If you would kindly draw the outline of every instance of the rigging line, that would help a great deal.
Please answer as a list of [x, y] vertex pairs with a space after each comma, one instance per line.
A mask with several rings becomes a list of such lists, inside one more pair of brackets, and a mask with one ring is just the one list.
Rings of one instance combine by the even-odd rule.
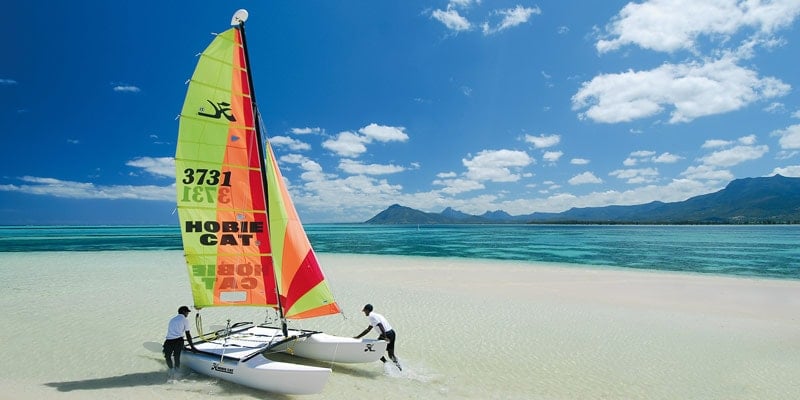
[[199, 310], [198, 310], [195, 316], [195, 322], [196, 328], [198, 332], [198, 338], [202, 339], [203, 341], [208, 342], [215, 340], [218, 337], [216, 332], [215, 332], [207, 337], [204, 335], [203, 330], [202, 317]]
[[333, 356], [329, 362], [329, 368], [333, 370], [334, 366], [334, 362], [336, 359], [337, 354], [338, 356], [338, 352], [340, 345], [341, 344], [337, 341], [333, 355]]
[[230, 337], [230, 319], [228, 319], [227, 322], [225, 331], [225, 335], [223, 341], [223, 348], [220, 357], [220, 363], [224, 363], [225, 351], [227, 347], [228, 338]]

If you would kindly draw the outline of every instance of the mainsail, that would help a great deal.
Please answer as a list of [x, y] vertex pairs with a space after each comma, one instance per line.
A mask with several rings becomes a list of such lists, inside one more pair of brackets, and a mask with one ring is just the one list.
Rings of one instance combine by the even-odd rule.
[[175, 161], [178, 214], [195, 308], [219, 306], [264, 306], [276, 308], [282, 317], [298, 319], [333, 314], [340, 312], [297, 214], [283, 180], [276, 159], [269, 143], [262, 145], [261, 129], [250, 77], [243, 23], [217, 35], [201, 55], [189, 85], [181, 116]]

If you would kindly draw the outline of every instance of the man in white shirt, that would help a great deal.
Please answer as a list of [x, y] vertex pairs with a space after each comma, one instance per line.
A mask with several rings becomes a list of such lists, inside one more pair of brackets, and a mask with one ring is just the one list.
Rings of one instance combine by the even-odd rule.
[[[370, 325], [361, 333], [354, 337], [357, 339], [362, 337], [371, 331], [373, 327], [377, 327], [380, 333], [378, 339], [386, 340], [388, 342], [387, 349], [390, 358], [401, 372], [402, 368], [394, 353], [394, 349], [396, 341], [396, 334], [389, 322], [383, 315], [373, 312], [373, 306], [370, 304], [366, 304], [362, 310], [369, 319]], [[383, 355], [380, 360], [385, 363], [386, 359]]]
[[191, 311], [188, 306], [181, 306], [178, 310], [178, 314], [169, 321], [166, 339], [163, 345], [163, 350], [167, 365], [172, 374], [173, 368], [176, 372], [180, 366], [180, 358], [181, 352], [184, 346], [183, 337], [185, 336], [193, 352], [197, 351], [192, 341], [189, 322], [187, 317]]

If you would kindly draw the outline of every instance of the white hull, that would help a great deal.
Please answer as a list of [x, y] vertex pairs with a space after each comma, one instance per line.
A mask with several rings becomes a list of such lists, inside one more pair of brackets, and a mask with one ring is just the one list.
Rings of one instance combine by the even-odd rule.
[[200, 352], [194, 353], [188, 350], [182, 352], [181, 358], [182, 364], [199, 373], [245, 386], [274, 393], [287, 394], [314, 394], [322, 391], [331, 373], [331, 369], [274, 361], [260, 355], [247, 359], [248, 356], [260, 349], [251, 347], [249, 343], [243, 343], [228, 339], [227, 346], [223, 340], [196, 343], [196, 347]]
[[[388, 344], [385, 340], [367, 339], [356, 339], [349, 337], [334, 336], [324, 333], [289, 329], [289, 336], [298, 336], [298, 339], [275, 347], [276, 351], [281, 351], [296, 356], [320, 361], [342, 363], [365, 363], [374, 362], [384, 355]], [[269, 337], [274, 337], [282, 341], [283, 335], [280, 328], [276, 327], [257, 326], [242, 332]]]
[[[356, 339], [349, 337], [336, 336], [316, 331], [288, 329], [289, 338], [296, 338], [287, 342], [280, 327], [262, 325], [256, 326], [251, 323], [239, 323], [234, 325], [230, 333], [227, 337], [230, 343], [236, 343], [253, 348], [265, 348], [272, 345], [270, 352], [281, 352], [295, 356], [323, 362], [350, 363], [368, 363], [377, 361], [385, 354], [388, 343], [384, 340], [370, 339]], [[222, 342], [224, 331], [218, 331], [220, 338], [214, 342]], [[283, 341], [286, 341], [282, 344], [276, 344]]]

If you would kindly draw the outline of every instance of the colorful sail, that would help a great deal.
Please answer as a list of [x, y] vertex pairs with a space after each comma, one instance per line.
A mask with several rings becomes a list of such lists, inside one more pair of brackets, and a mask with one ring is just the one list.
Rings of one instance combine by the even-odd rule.
[[178, 211], [187, 264], [195, 306], [199, 308], [214, 306], [265, 306], [279, 308], [283, 317], [299, 319], [334, 314], [340, 312], [290, 198], [271, 147], [267, 141], [263, 155], [259, 145], [261, 138], [254, 109], [242, 32], [238, 26], [218, 35], [202, 54], [190, 82], [181, 116], [176, 157], [176, 180]]
[[258, 149], [259, 138], [257, 134], [241, 33], [237, 28], [231, 28], [217, 36], [201, 55], [189, 85], [181, 114], [176, 159], [177, 204], [184, 248], [195, 307], [247, 305], [277, 306], [264, 185], [261, 170], [262, 161]]
[[281, 174], [271, 146], [267, 142], [267, 169], [270, 233], [277, 282], [285, 317], [299, 319], [339, 313], [340, 310], [325, 279], [315, 254], [300, 221]]

